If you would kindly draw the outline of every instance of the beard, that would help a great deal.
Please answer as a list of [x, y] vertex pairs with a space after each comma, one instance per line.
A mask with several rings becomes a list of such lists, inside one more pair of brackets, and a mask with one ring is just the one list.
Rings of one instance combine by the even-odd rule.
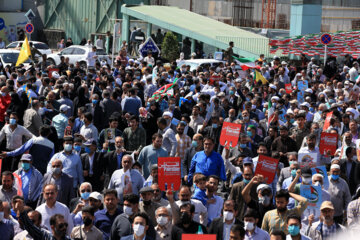
[[277, 209], [280, 213], [284, 213], [287, 209], [287, 207], [281, 208], [278, 207]]

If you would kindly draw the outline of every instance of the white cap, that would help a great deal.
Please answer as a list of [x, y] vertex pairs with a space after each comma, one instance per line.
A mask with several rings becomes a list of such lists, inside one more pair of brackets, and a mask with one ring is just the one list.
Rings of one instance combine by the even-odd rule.
[[60, 112], [66, 112], [67, 111], [69, 107], [65, 104], [62, 104], [60, 107]]
[[283, 65], [287, 65], [287, 62], [286, 61], [282, 61], [281, 64]]
[[310, 108], [310, 104], [307, 102], [303, 102], [303, 103], [299, 105], [301, 106], [305, 106], [309, 108]]
[[347, 66], [344, 66], [343, 68], [344, 70], [348, 70], [351, 69]]
[[286, 113], [287, 114], [294, 114], [293, 110], [289, 108]]
[[272, 84], [270, 84], [269, 87], [275, 90], [276, 90], [276, 86]]
[[98, 192], [95, 191], [91, 193], [89, 197], [90, 198], [96, 199], [97, 200], [101, 200], [99, 201], [103, 202], [103, 196]]
[[185, 97], [185, 98], [192, 97], [193, 96], [193, 92], [189, 92]]
[[330, 168], [330, 170], [333, 169], [340, 169], [340, 166], [337, 164], [332, 164]]
[[128, 62], [134, 62], [134, 59], [129, 59]]
[[171, 112], [167, 111], [165, 111], [162, 116], [164, 117], [165, 116], [169, 116], [171, 119], [173, 116], [173, 114]]

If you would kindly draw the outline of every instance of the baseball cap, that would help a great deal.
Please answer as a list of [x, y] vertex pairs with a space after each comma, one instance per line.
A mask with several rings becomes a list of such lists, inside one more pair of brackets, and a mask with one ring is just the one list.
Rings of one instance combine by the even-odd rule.
[[331, 201], [325, 201], [323, 202], [322, 203], [320, 209], [321, 210], [326, 209], [330, 209], [334, 210], [334, 207]]
[[62, 112], [66, 112], [67, 111], [69, 107], [67, 105], [63, 104], [60, 106], [60, 111]]
[[103, 202], [103, 196], [98, 192], [95, 191], [91, 193], [89, 197], [90, 198], [92, 198], [100, 201]]
[[30, 154], [23, 154], [20, 160], [21, 161], [32, 161], [32, 155]]
[[245, 157], [243, 160], [243, 165], [246, 164], [253, 164], [253, 162], [252, 158], [248, 157]]

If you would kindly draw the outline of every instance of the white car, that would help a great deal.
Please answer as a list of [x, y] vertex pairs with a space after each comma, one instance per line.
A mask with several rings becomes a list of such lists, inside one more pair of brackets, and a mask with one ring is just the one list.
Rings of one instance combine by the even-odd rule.
[[[15, 49], [0, 49], [0, 61], [3, 67], [4, 66], [10, 66], [13, 64], [15, 65], [18, 59], [18, 58], [20, 51]], [[29, 60], [28, 58], [23, 64], [24, 66], [28, 66], [31, 62], [30, 58]]]
[[210, 65], [212, 67], [217, 67], [221, 62], [225, 63], [225, 61], [223, 61], [212, 59], [190, 59], [188, 60], [182, 60], [177, 63], [177, 66], [180, 68], [183, 64], [188, 65], [190, 65], [190, 71], [195, 70], [200, 66]]
[[[44, 54], [48, 55], [52, 53], [51, 49], [48, 46], [48, 45], [42, 42], [34, 41], [29, 41], [29, 43], [33, 43], [33, 47], [34, 47], [38, 50], [43, 54]], [[18, 48], [20, 51], [20, 46], [22, 45], [23, 41], [16, 41], [11, 43], [5, 48], [9, 49], [13, 49]], [[36, 56], [39, 57], [41, 56]]]
[[[70, 64], [74, 64], [78, 61], [82, 67], [86, 67], [87, 65], [87, 56], [89, 51], [92, 51], [92, 49], [86, 46], [77, 45], [73, 45], [69, 47], [68, 47], [57, 53], [54, 53], [47, 56], [47, 59], [50, 64], [56, 65], [60, 64], [60, 57], [63, 56], [66, 58], [68, 57], [69, 58], [69, 62]], [[97, 48], [96, 53], [98, 57], [97, 61], [105, 61], [109, 64], [111, 64], [111, 60], [104, 50], [102, 49], [98, 49]]]

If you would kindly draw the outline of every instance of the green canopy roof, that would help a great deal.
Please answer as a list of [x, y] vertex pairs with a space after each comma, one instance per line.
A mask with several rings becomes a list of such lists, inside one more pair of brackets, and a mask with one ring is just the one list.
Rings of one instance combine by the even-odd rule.
[[257, 57], [262, 53], [268, 56], [269, 54], [269, 39], [260, 35], [247, 31], [238, 28], [201, 15], [182, 9], [176, 7], [162, 6], [150, 6], [146, 5], [140, 6], [129, 6], [123, 5], [121, 9], [122, 13], [158, 26], [160, 27], [197, 40], [221, 49], [226, 49], [230, 41], [234, 42], [233, 52], [244, 57]]

